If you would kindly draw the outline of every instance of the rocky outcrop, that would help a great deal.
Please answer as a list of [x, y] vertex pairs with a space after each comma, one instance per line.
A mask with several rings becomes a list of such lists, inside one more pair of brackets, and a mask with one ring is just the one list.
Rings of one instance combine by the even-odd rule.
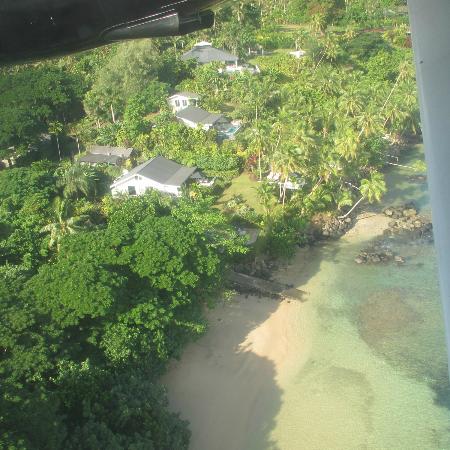
[[244, 263], [238, 263], [234, 265], [234, 270], [240, 273], [265, 279], [271, 279], [273, 273], [277, 270], [279, 266], [276, 260], [268, 259], [261, 257], [256, 257], [251, 260]]
[[312, 220], [309, 234], [311, 243], [318, 240], [337, 239], [343, 236], [354, 224], [354, 219], [351, 217], [340, 219], [336, 217], [324, 215], [317, 215]]
[[392, 249], [392, 236], [400, 236], [408, 241], [415, 242], [419, 241], [429, 243], [433, 241], [432, 225], [431, 221], [426, 217], [419, 215], [418, 210], [413, 202], [398, 206], [392, 206], [388, 207], [383, 210], [384, 215], [391, 219], [386, 230], [384, 232], [385, 238], [378, 239], [372, 246], [361, 250], [354, 260], [358, 264], [376, 264], [392, 262], [401, 265], [405, 263], [405, 257], [395, 253]]
[[386, 244], [379, 243], [363, 250], [359, 253], [355, 259], [356, 264], [378, 264], [382, 263], [395, 262], [398, 264], [402, 264], [405, 262], [405, 258], [402, 256], [394, 254], [390, 247]]
[[421, 238], [430, 241], [433, 239], [432, 228], [432, 223], [428, 218], [419, 215], [417, 209], [413, 203], [409, 203], [399, 206], [385, 208], [383, 212], [386, 216], [392, 219], [389, 223], [389, 227], [385, 232], [386, 235], [402, 234], [410, 235], [411, 238]]
[[228, 272], [228, 279], [234, 286], [237, 290], [241, 292], [267, 296], [272, 298], [279, 299], [296, 300], [305, 301], [303, 291], [296, 289], [291, 285], [287, 285], [274, 281], [270, 281], [256, 277], [251, 276], [233, 271]]

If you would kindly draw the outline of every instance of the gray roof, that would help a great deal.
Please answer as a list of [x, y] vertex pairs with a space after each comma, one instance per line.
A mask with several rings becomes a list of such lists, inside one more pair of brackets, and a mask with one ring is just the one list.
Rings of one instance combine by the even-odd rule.
[[89, 152], [92, 154], [103, 155], [110, 155], [119, 156], [126, 159], [129, 158], [133, 150], [132, 148], [119, 147], [103, 146], [98, 145], [94, 145], [89, 148]]
[[101, 164], [120, 165], [121, 161], [121, 157], [116, 155], [98, 154], [93, 154], [89, 153], [79, 158], [78, 161], [81, 162], [92, 164]]
[[199, 99], [199, 95], [195, 93], [186, 91], [182, 91], [180, 92], [176, 92], [172, 95], [169, 98], [169, 99], [177, 96], [181, 96], [189, 98], [198, 99]]
[[232, 61], [236, 61], [240, 58], [224, 50], [214, 48], [210, 45], [195, 45], [192, 49], [185, 53], [181, 56], [181, 60], [196, 59], [199, 63], [203, 64], [215, 61], [224, 62]]
[[194, 123], [199, 124], [214, 124], [220, 119], [225, 117], [221, 114], [211, 113], [201, 108], [194, 106], [189, 106], [182, 110], [181, 110], [176, 113], [176, 117], [180, 119], [185, 119]]
[[134, 175], [139, 175], [165, 185], [176, 186], [180, 186], [196, 171], [196, 167], [187, 167], [165, 158], [161, 156], [158, 156], [137, 166], [121, 177], [114, 182], [114, 185], [129, 178]]

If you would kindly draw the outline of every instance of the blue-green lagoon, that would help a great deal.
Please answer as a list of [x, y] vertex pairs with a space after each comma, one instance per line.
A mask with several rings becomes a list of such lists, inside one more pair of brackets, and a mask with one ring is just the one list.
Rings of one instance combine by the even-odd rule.
[[[387, 171], [388, 193], [382, 203], [363, 214], [353, 230], [339, 240], [300, 250], [287, 267], [276, 275], [279, 280], [292, 283], [305, 292], [305, 302], [300, 305], [274, 305], [275, 301], [239, 297], [234, 304], [219, 307], [211, 315], [211, 330], [198, 342], [189, 347], [180, 362], [175, 363], [166, 380], [172, 407], [192, 423], [192, 450], [240, 449], [245, 450], [277, 449], [282, 450], [450, 450], [450, 400], [445, 343], [438, 284], [436, 255], [432, 244], [396, 238], [387, 239], [393, 251], [405, 257], [405, 264], [357, 265], [354, 260], [359, 251], [379, 236], [387, 219], [378, 213], [384, 206], [414, 201], [423, 215], [430, 214], [426, 183], [411, 179], [411, 170], [395, 167]], [[403, 158], [402, 165], [422, 156], [421, 147], [415, 147]]]

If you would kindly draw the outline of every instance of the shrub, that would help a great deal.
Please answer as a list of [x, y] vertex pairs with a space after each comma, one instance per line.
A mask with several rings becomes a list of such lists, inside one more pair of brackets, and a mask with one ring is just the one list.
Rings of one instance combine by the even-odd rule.
[[270, 255], [276, 257], [291, 258], [294, 254], [297, 246], [307, 242], [306, 235], [307, 221], [306, 219], [294, 216], [281, 216], [273, 219], [272, 223], [269, 225], [269, 229], [266, 235], [265, 246], [265, 251]]

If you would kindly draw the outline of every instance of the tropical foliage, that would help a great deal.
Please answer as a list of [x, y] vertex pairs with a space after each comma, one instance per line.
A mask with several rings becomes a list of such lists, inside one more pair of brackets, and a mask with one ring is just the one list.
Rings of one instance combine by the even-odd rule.
[[[319, 212], [345, 217], [366, 202], [378, 202], [386, 190], [383, 173], [405, 140], [421, 132], [407, 21], [398, 0], [243, 0], [223, 6], [213, 28], [190, 35], [117, 44], [55, 60], [0, 69], [0, 283], [0, 379], [0, 447], [12, 449], [97, 449], [101, 448], [186, 449], [190, 440], [186, 422], [167, 410], [167, 398], [158, 381], [170, 358], [179, 356], [185, 344], [201, 335], [207, 327], [203, 309], [221, 295], [227, 265], [246, 250], [235, 228], [243, 224], [261, 228], [259, 251], [278, 257], [290, 257], [304, 243], [309, 224]], [[111, 182], [121, 172], [110, 167], [90, 167], [77, 163], [75, 156], [93, 144], [134, 147], [137, 156], [126, 168], [159, 154], [183, 164], [195, 166], [215, 181], [215, 187], [189, 186], [178, 200], [152, 192], [137, 198], [112, 198], [108, 193]], [[235, 139], [222, 141], [216, 132], [187, 128], [176, 121], [165, 99], [175, 89], [199, 93], [202, 107], [240, 121], [242, 127]], [[199, 40], [207, 40], [257, 65], [261, 73], [224, 74], [217, 63], [202, 65], [181, 61], [181, 54]], [[221, 203], [223, 192], [243, 170], [250, 187]], [[295, 59], [288, 51], [305, 49], [306, 57]], [[244, 196], [250, 191], [254, 207]], [[409, 169], [423, 170], [416, 162]]]

